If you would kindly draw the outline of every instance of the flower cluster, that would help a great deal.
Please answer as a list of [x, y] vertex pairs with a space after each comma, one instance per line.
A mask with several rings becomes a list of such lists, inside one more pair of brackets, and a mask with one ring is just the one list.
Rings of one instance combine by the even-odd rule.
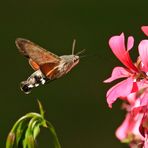
[[[126, 109], [127, 113], [125, 118], [123, 122], [120, 126], [116, 131], [116, 135], [119, 140], [123, 142], [125, 142], [129, 144], [131, 148], [148, 148], [148, 39], [145, 39], [139, 42], [138, 49], [139, 55], [135, 63], [133, 63], [131, 58], [130, 57], [129, 52], [132, 48], [134, 45], [134, 39], [132, 36], [128, 36], [127, 43], [125, 43], [125, 37], [123, 32], [121, 35], [114, 36], [110, 38], [109, 43], [109, 45], [111, 49], [114, 54], [120, 61], [124, 66], [125, 67], [121, 67], [119, 66], [114, 68], [112, 72], [111, 77], [104, 81], [105, 83], [109, 83], [113, 81], [122, 78], [124, 79], [108, 90], [107, 95], [106, 93], [107, 102], [110, 108], [111, 108], [113, 103], [118, 99], [120, 99], [124, 101], [123, 106], [124, 109]], [[142, 26], [141, 28], [147, 37], [148, 35], [148, 26]]]

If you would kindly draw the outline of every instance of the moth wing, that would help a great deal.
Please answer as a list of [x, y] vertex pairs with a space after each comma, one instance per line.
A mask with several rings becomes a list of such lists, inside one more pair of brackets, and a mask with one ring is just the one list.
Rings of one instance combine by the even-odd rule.
[[31, 59], [29, 59], [29, 63], [31, 66], [35, 71], [39, 69], [40, 69], [43, 74], [49, 79], [51, 80], [55, 78], [55, 77], [58, 72], [58, 64], [56, 63], [46, 63], [40, 66], [35, 62]]
[[34, 43], [26, 39], [19, 38], [17, 39], [16, 40], [16, 45], [20, 52], [21, 53], [26, 57], [31, 59], [33, 61], [38, 65], [40, 65], [38, 66], [42, 65], [46, 63], [58, 63], [60, 59], [60, 57], [46, 50], [38, 45], [37, 45]]
[[36, 70], [40, 69], [40, 66], [30, 58], [29, 61], [30, 66], [36, 71]]
[[45, 76], [49, 79], [51, 80], [56, 78], [56, 74], [58, 73], [58, 64], [56, 63], [47, 63], [42, 65], [41, 64], [40, 69]]

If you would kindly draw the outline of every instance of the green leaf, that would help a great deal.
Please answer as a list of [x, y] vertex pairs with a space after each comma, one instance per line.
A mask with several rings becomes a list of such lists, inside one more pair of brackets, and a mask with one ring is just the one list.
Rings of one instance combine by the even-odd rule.
[[58, 139], [57, 135], [53, 126], [50, 122], [47, 121], [48, 128], [52, 135], [53, 135], [54, 143], [54, 147], [57, 148], [61, 148], [61, 146]]
[[7, 138], [6, 144], [6, 148], [13, 148], [15, 144], [15, 133], [10, 132]]
[[43, 118], [44, 116], [44, 112], [43, 107], [40, 101], [38, 100], [37, 99], [38, 102], [40, 113]]
[[35, 140], [37, 136], [40, 132], [40, 125], [39, 124], [35, 126], [33, 132], [33, 136]]
[[24, 119], [22, 122], [20, 122], [16, 130], [16, 146], [20, 147], [19, 146], [21, 142], [21, 139], [24, 139], [25, 135], [25, 132], [27, 128], [27, 122], [29, 121]]
[[23, 142], [23, 148], [35, 148], [35, 141], [33, 137], [33, 134], [30, 132], [26, 132], [26, 134], [25, 138]]
[[35, 127], [38, 120], [40, 120], [40, 118], [36, 116], [35, 116], [29, 121], [28, 126], [26, 130], [25, 137], [23, 143], [23, 148], [29, 148], [30, 146], [34, 147], [35, 145], [35, 141], [33, 133], [34, 135], [34, 127]]
[[28, 148], [35, 148], [36, 142], [36, 138], [40, 132], [40, 128], [41, 126], [47, 128], [48, 128], [51, 133], [53, 137], [54, 138], [50, 140], [53, 140], [54, 146], [56, 148], [61, 148], [60, 144], [57, 137], [56, 133], [52, 124], [44, 119], [44, 111], [42, 106], [40, 102], [41, 101], [38, 101], [40, 112], [40, 114], [32, 112], [31, 113], [27, 113], [24, 117], [23, 115], [20, 119], [18, 119], [12, 128], [10, 132], [6, 141], [6, 148], [21, 148], [19, 147]]

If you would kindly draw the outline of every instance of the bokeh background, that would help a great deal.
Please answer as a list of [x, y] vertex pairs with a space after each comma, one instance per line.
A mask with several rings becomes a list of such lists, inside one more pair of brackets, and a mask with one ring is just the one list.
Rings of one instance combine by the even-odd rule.
[[[141, 1], [127, 0], [122, 1], [116, 0], [105, 0], [101, 1], [97, 0], [27, 0], [23, 1], [17, 0], [2, 0], [0, 3], [0, 61], [1, 64], [0, 79], [0, 148], [5, 147], [5, 142], [7, 135], [15, 121], [26, 113], [33, 111], [38, 112], [37, 99], [40, 99], [46, 111], [46, 117], [54, 126], [58, 135], [62, 148], [105, 148], [109, 147], [120, 148], [126, 148], [126, 144], [121, 144], [116, 138], [114, 134], [115, 130], [120, 124], [124, 118], [124, 111], [119, 109], [122, 102], [118, 101], [113, 105], [113, 109], [109, 109], [107, 105], [105, 96], [106, 92], [114, 83], [106, 85], [101, 82], [110, 76], [112, 68], [117, 65], [122, 65], [114, 56], [108, 46], [108, 40], [112, 35], [119, 34], [123, 31], [128, 35], [135, 35], [137, 45], [141, 38], [146, 38], [140, 29], [141, 25], [148, 25], [148, 0], [142, 0]], [[19, 83], [27, 78], [33, 71], [28, 64], [27, 60], [19, 53], [15, 45], [15, 38], [20, 37], [29, 39], [58, 55], [70, 54], [72, 44], [74, 37], [77, 41], [75, 51], [77, 52], [85, 48], [87, 56], [81, 60], [79, 64], [68, 74], [64, 77], [47, 85], [39, 87], [33, 90], [31, 94], [27, 95], [20, 91], [19, 87]], [[38, 141], [38, 147], [42, 148], [46, 148], [50, 146], [49, 132], [42, 128]], [[137, 49], [135, 45], [135, 49], [131, 52], [133, 59], [137, 54]]]

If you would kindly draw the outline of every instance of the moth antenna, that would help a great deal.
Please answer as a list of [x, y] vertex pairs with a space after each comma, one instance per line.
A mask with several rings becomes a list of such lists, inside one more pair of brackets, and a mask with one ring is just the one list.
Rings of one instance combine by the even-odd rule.
[[85, 55], [79, 56], [80, 58], [89, 57], [94, 57], [98, 55], [92, 54], [88, 54], [90, 55]]
[[82, 50], [75, 54], [78, 55], [79, 55], [85, 52], [87, 50], [85, 49]]
[[73, 40], [72, 49], [72, 55], [74, 55], [74, 51], [76, 42], [76, 39]]
[[87, 55], [84, 55], [79, 57], [81, 58], [79, 59], [87, 57]]

